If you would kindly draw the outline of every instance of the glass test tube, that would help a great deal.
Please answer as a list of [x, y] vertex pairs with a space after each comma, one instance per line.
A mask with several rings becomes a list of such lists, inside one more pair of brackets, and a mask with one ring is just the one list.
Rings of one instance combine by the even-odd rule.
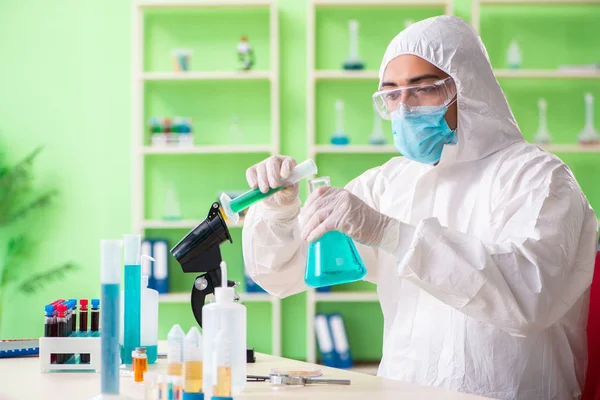
[[[119, 394], [119, 369], [120, 365], [119, 342], [120, 291], [122, 243], [120, 240], [103, 240], [101, 243], [101, 296], [103, 307], [103, 312], [101, 316], [102, 334], [100, 335], [101, 339], [102, 358], [101, 365], [101, 390], [102, 394]], [[94, 309], [91, 314], [94, 315]], [[94, 307], [94, 301], [92, 303]]]
[[[50, 304], [45, 306], [45, 322], [44, 337], [55, 337], [57, 332], [56, 319], [54, 315], [54, 305]], [[51, 354], [50, 359], [51, 357], [51, 363], [56, 363], [56, 354]]]
[[[67, 306], [63, 303], [58, 305], [57, 322], [57, 337], [66, 337], [68, 332], [67, 325], [67, 319], [66, 314], [67, 310]], [[57, 364], [64, 364], [67, 359], [67, 354], [57, 354]]]
[[287, 178], [282, 179], [280, 187], [276, 188], [270, 188], [267, 193], [262, 193], [259, 188], [252, 189], [239, 196], [234, 199], [229, 198], [225, 193], [222, 194], [219, 201], [226, 216], [234, 222], [238, 222], [239, 218], [238, 213], [243, 210], [249, 207], [253, 204], [281, 190], [317, 173], [317, 167], [314, 161], [309, 159], [299, 164], [292, 170]]
[[125, 250], [124, 251], [124, 280], [124, 308], [125, 312], [124, 319], [124, 358], [123, 362], [126, 364], [132, 364], [131, 355], [135, 348], [140, 347], [141, 331], [141, 235], [124, 235]]
[[[79, 328], [79, 332], [80, 336], [86, 336], [88, 328], [88, 299], [80, 299], [80, 309]], [[80, 355], [80, 363], [90, 363], [90, 354], [84, 354], [86, 353]]]
[[92, 299], [91, 319], [90, 330], [92, 332], [92, 336], [97, 336], [99, 331], [100, 311], [99, 306], [100, 308], [100, 300], [98, 299]]

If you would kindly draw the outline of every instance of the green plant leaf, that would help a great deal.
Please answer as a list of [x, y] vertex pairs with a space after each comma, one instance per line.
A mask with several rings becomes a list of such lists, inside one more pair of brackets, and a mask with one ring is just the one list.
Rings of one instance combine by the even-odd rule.
[[30, 242], [25, 235], [22, 235], [8, 239], [8, 242], [3, 265], [2, 271], [0, 275], [0, 289], [3, 289], [8, 284], [16, 280], [21, 272], [22, 261], [28, 253]]
[[32, 294], [43, 288], [50, 283], [63, 279], [68, 273], [76, 270], [80, 267], [73, 263], [66, 263], [61, 265], [60, 265], [38, 273], [34, 274], [29, 277], [18, 286], [18, 290], [19, 290], [27, 294]]
[[0, 168], [0, 190], [4, 189], [14, 182], [31, 172], [31, 168], [35, 159], [43, 149], [43, 146], [39, 146], [32, 151], [32, 152], [19, 162], [11, 168], [7, 167]]
[[19, 207], [14, 211], [4, 214], [0, 213], [0, 226], [7, 225], [15, 222], [26, 217], [29, 213], [37, 209], [43, 208], [50, 204], [57, 195], [58, 193], [55, 189], [48, 192], [39, 196], [24, 206]]
[[12, 167], [3, 166], [0, 170], [0, 220], [7, 219], [2, 217], [8, 214], [12, 214], [14, 209], [18, 207], [16, 205], [31, 189], [31, 185], [33, 181], [33, 162], [42, 149], [42, 147], [38, 147], [22, 160]]

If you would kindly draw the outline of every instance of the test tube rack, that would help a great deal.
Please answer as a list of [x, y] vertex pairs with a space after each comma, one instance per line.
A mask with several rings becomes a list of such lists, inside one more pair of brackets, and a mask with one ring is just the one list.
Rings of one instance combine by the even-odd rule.
[[[101, 364], [101, 339], [99, 336], [93, 337], [74, 336], [72, 337], [41, 337], [39, 340], [39, 350], [40, 368], [42, 372], [82, 370], [81, 371], [99, 372]], [[51, 357], [54, 354], [76, 354], [66, 363], [51, 363]], [[90, 359], [89, 363], [79, 363], [79, 354], [90, 354]]]

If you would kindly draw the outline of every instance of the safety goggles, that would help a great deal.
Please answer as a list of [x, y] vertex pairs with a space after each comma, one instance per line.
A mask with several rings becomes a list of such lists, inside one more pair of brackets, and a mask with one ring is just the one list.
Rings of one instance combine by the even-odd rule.
[[403, 104], [408, 111], [418, 111], [419, 107], [446, 106], [451, 102], [456, 95], [456, 87], [451, 77], [450, 77], [431, 83], [418, 84], [393, 88], [379, 91], [372, 95], [375, 107], [382, 118], [390, 120]]

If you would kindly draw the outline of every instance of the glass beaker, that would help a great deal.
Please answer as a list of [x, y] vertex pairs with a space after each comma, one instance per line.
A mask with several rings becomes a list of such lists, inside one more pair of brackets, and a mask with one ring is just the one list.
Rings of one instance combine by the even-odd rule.
[[[344, 234], [338, 231], [331, 231], [326, 233], [314, 242], [309, 243], [306, 271], [305, 272], [305, 281], [308, 286], [315, 288], [352, 282], [360, 280], [366, 275], [366, 269], [358, 252], [351, 238]], [[328, 176], [309, 180], [309, 185], [311, 193], [316, 187], [323, 186], [330, 186], [330, 180]]]

